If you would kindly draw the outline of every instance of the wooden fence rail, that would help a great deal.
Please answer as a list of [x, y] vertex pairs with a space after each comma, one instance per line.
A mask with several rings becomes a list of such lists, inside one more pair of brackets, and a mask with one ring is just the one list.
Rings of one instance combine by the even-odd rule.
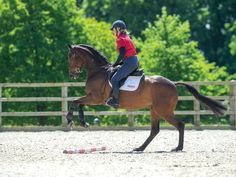
[[[66, 119], [65, 117], [67, 113], [68, 109], [68, 102], [78, 98], [79, 97], [68, 97], [68, 87], [84, 87], [86, 83], [0, 83], [0, 128], [2, 125], [2, 117], [18, 116], [61, 116], [62, 122], [62, 126], [66, 126]], [[226, 81], [224, 82], [186, 82], [192, 85], [198, 90], [200, 90], [201, 86], [205, 85], [209, 85], [228, 86], [230, 91], [229, 95], [219, 96], [210, 96], [211, 98], [223, 101], [229, 104], [229, 108], [224, 115], [230, 115], [230, 124], [234, 129], [236, 126], [236, 81]], [[2, 108], [2, 102], [61, 102], [61, 111], [36, 112], [5, 112]], [[61, 96], [59, 97], [3, 97], [3, 88], [37, 88], [39, 87], [49, 87], [47, 88], [56, 87], [61, 87]], [[194, 126], [199, 127], [201, 123], [201, 115], [209, 115], [214, 114], [208, 110], [200, 110], [200, 103], [192, 96], [179, 96], [179, 100], [183, 100], [184, 101], [188, 100], [192, 100], [194, 104], [194, 109], [186, 111], [175, 111], [175, 114], [180, 115], [194, 115]], [[134, 111], [128, 110], [126, 111], [101, 111], [97, 112], [89, 111], [85, 111], [85, 115], [99, 116], [106, 115], [128, 115], [128, 126], [130, 127], [134, 126], [134, 115], [149, 115], [149, 111]]]

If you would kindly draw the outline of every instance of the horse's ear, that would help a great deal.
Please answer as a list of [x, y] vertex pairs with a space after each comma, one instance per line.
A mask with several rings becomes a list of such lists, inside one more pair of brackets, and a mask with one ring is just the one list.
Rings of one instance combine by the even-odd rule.
[[68, 44], [68, 48], [71, 50], [72, 49], [72, 45], [70, 44]]

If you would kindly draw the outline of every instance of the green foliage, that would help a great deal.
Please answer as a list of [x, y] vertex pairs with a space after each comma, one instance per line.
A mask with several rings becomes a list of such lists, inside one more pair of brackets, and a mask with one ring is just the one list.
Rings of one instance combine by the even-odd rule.
[[111, 61], [115, 61], [116, 59], [117, 53], [115, 49], [115, 38], [111, 30], [110, 29], [110, 24], [108, 24], [104, 22], [98, 22], [94, 19], [90, 18], [86, 18], [82, 20], [84, 24], [83, 29], [84, 35], [85, 35], [87, 40], [86, 43], [90, 45], [95, 47], [98, 51], [100, 51]]
[[140, 40], [137, 43], [141, 50], [140, 55], [142, 67], [146, 70], [144, 71], [150, 75], [158, 74], [162, 75], [172, 80], [187, 80], [185, 81], [198, 80], [200, 81], [205, 80], [222, 80], [226, 79], [228, 75], [224, 66], [220, 68], [215, 66], [215, 64], [207, 62], [202, 54], [197, 47], [197, 43], [190, 40], [190, 27], [188, 22], [181, 23], [179, 16], [174, 15], [172, 16], [167, 14], [166, 8], [162, 8], [162, 16], [157, 16], [157, 20], [152, 24], [150, 23], [143, 33], [144, 35], [144, 41]]
[[232, 25], [226, 24], [226, 27], [228, 30], [232, 35], [229, 46], [231, 55], [236, 56], [236, 19]]
[[65, 66], [67, 65], [66, 54], [67, 50], [66, 45], [71, 39], [71, 26], [73, 26], [73, 22], [71, 16], [76, 13], [76, 9], [71, 8], [73, 1], [45, 1], [37, 0], [27, 1], [21, 0], [9, 1], [3, 0], [2, 5], [3, 8], [0, 9], [1, 19], [1, 30], [3, 30], [1, 37], [1, 49], [0, 58], [4, 61], [0, 63], [1, 69], [5, 66], [11, 68], [4, 71], [5, 77], [0, 78], [0, 82], [10, 82], [14, 81], [23, 82], [43, 82], [50, 81], [52, 82], [65, 80]]
[[225, 1], [213, 0], [209, 1], [189, 0], [132, 0], [119, 1], [113, 0], [84, 0], [83, 7], [85, 10], [85, 15], [89, 17], [93, 17], [99, 20], [105, 21], [110, 23], [115, 20], [122, 19], [128, 23], [128, 27], [132, 34], [138, 37], [141, 35], [143, 30], [148, 27], [148, 23], [156, 20], [156, 14], [161, 14], [162, 7], [167, 7], [168, 14], [179, 14], [181, 21], [188, 21], [191, 25], [191, 39], [199, 42], [199, 47], [204, 53], [207, 60], [211, 62], [215, 62], [217, 66], [227, 66], [227, 71], [232, 74], [236, 72], [236, 63], [235, 56], [230, 55], [230, 50], [228, 45], [232, 45], [231, 40], [232, 36], [225, 27], [225, 24], [232, 24], [232, 22], [236, 20], [236, 0], [223, 0]]

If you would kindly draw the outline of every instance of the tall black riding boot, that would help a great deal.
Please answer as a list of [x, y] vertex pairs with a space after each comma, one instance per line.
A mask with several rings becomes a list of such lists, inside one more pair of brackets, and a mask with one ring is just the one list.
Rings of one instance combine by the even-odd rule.
[[107, 100], [107, 104], [115, 108], [118, 108], [119, 106], [119, 84], [113, 84], [112, 97], [111, 97]]

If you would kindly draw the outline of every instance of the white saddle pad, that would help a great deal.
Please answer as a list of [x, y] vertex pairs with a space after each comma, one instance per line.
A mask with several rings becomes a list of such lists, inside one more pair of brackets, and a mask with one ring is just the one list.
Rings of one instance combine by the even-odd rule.
[[[120, 87], [120, 90], [129, 91], [133, 91], [137, 90], [138, 87], [140, 83], [140, 81], [143, 76], [127, 76], [129, 77], [125, 80], [124, 84]], [[110, 86], [111, 86], [110, 80], [109, 82]]]

